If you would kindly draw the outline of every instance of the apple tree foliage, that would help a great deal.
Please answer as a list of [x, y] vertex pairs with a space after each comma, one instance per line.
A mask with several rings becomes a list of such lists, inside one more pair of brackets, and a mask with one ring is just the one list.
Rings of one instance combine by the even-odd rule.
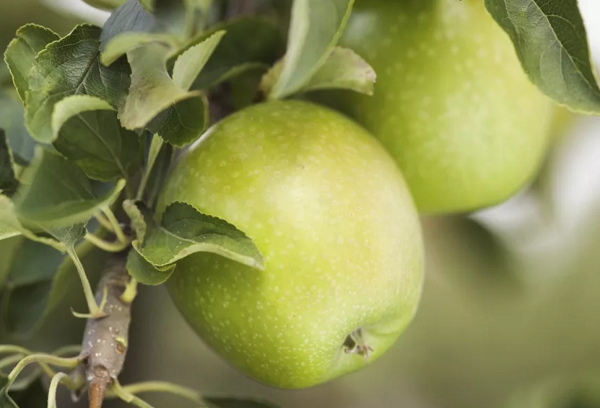
[[[196, 252], [210, 252], [259, 270], [265, 265], [262, 255], [251, 239], [226, 220], [205, 215], [188, 203], [172, 203], [157, 220], [154, 209], [161, 186], [173, 158], [201, 137], [212, 121], [261, 99], [283, 99], [319, 89], [340, 88], [371, 94], [376, 76], [372, 68], [353, 50], [336, 46], [354, 5], [352, 0], [294, 0], [288, 11], [279, 1], [247, 1], [255, 5], [254, 14], [230, 15], [229, 2], [204, 0], [86, 0], [90, 5], [113, 12], [102, 28], [82, 23], [63, 37], [45, 27], [29, 24], [20, 28], [3, 55], [11, 76], [0, 82], [0, 239], [13, 244], [0, 257], [0, 281], [4, 319], [8, 330], [17, 335], [32, 334], [68, 291], [76, 289], [70, 278], [78, 275], [89, 309], [84, 315], [91, 320], [103, 316], [102, 303], [97, 300], [80, 258], [92, 245], [102, 249], [107, 260], [112, 253], [127, 251], [127, 270], [134, 281], [151, 286], [165, 283], [174, 271], [178, 261]], [[546, 95], [574, 111], [600, 115], [600, 90], [590, 59], [585, 29], [575, 0], [485, 0], [487, 9], [512, 40], [525, 73]], [[0, 346], [1, 369], [14, 368], [11, 373], [0, 376], [0, 408], [41, 406], [60, 383], [74, 390], [87, 385], [61, 376], [53, 367], [72, 369], [82, 364], [75, 350], [58, 350], [50, 355], [40, 355], [16, 346]], [[213, 408], [272, 408], [270, 403], [240, 399], [203, 397], [186, 392], [198, 405]], [[137, 406], [149, 406], [132, 394], [116, 392], [121, 398]], [[17, 379], [21, 367], [34, 361], [40, 367]], [[49, 391], [41, 386], [41, 376], [55, 376]]]

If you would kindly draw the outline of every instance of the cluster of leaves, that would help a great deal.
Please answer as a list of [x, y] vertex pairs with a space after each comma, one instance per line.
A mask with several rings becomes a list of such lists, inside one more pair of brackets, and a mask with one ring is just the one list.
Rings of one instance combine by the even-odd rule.
[[[212, 93], [226, 83], [233, 107], [239, 109], [260, 97], [279, 98], [314, 89], [345, 88], [371, 93], [375, 77], [373, 70], [353, 51], [334, 47], [352, 7], [352, 1], [301, 1], [295, 2], [287, 55], [274, 64], [282, 55], [283, 43], [280, 28], [267, 17], [245, 16], [211, 24], [211, 2], [202, 0], [160, 1], [93, 1], [106, 9], [117, 6], [103, 28], [82, 24], [63, 37], [44, 27], [31, 24], [21, 27], [4, 54], [15, 89], [4, 88], [0, 94], [5, 107], [10, 107], [0, 125], [0, 240], [9, 240], [11, 257], [3, 263], [1, 273], [4, 290], [5, 321], [13, 333], [30, 333], [62, 298], [73, 268], [78, 270], [92, 315], [99, 312], [79, 258], [94, 244], [106, 250], [124, 250], [131, 243], [127, 265], [129, 273], [142, 284], [155, 285], [166, 282], [180, 259], [196, 252], [212, 252], [261, 270], [265, 264], [254, 243], [241, 231], [225, 221], [205, 214], [187, 203], [171, 203], [158, 221], [155, 215], [156, 194], [177, 151], [196, 141], [210, 123], [208, 101]], [[263, 403], [222, 399], [207, 399], [210, 407], [265, 407]], [[125, 236], [114, 212], [131, 227], [132, 237]], [[123, 245], [102, 240], [114, 234]], [[14, 407], [5, 387], [0, 394]]]
[[[349, 89], [370, 95], [376, 76], [372, 68], [352, 50], [336, 46], [353, 6], [353, 0], [295, 0], [292, 5], [286, 51], [283, 55], [283, 36], [276, 22], [266, 17], [246, 16], [224, 21], [219, 11], [223, 6], [210, 0], [87, 0], [91, 5], [113, 11], [103, 28], [80, 24], [63, 38], [47, 28], [30, 24], [20, 28], [4, 55], [13, 82], [0, 81], [0, 240], [9, 240], [11, 256], [0, 263], [0, 287], [4, 288], [5, 323], [16, 333], [31, 332], [63, 296], [73, 264], [79, 273], [91, 308], [91, 289], [78, 257], [93, 244], [116, 250], [130, 248], [127, 265], [131, 275], [145, 285], [163, 284], [175, 270], [177, 261], [195, 252], [212, 252], [256, 268], [265, 268], [261, 254], [249, 237], [228, 222], [205, 214], [187, 203], [172, 203], [157, 220], [155, 213], [156, 196], [176, 153], [197, 140], [211, 122], [209, 99], [227, 90], [231, 109], [240, 109], [258, 99], [281, 99], [325, 88]], [[560, 103], [578, 111], [600, 113], [600, 92], [590, 61], [584, 26], [575, 0], [485, 0], [489, 11], [513, 40], [524, 69], [541, 90]], [[131, 226], [132, 236], [124, 236], [113, 212]], [[217, 404], [210, 407], [252, 407], [260, 405]], [[102, 240], [112, 234], [120, 240], [121, 246]]]

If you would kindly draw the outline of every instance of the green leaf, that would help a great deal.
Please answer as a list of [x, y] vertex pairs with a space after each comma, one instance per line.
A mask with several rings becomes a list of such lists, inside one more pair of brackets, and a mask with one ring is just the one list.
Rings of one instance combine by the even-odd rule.
[[93, 7], [98, 8], [104, 10], [112, 10], [120, 6], [126, 2], [128, 0], [83, 0], [84, 2]]
[[121, 106], [130, 84], [130, 72], [128, 64], [123, 59], [107, 68], [100, 64], [99, 39], [100, 29], [89, 25], [82, 25], [77, 27], [68, 35], [60, 40], [50, 44], [38, 55], [36, 63], [31, 71], [30, 82], [30, 90], [27, 94], [26, 113], [26, 124], [32, 136], [38, 141], [44, 143], [49, 143], [53, 138], [51, 119], [55, 104], [65, 97], [82, 94], [94, 96], [107, 101], [114, 107]]
[[103, 184], [90, 181], [76, 164], [47, 149], [39, 148], [31, 165], [25, 171], [23, 175], [23, 184], [15, 194], [15, 208], [18, 218], [25, 224], [38, 225], [46, 229], [63, 227], [86, 221], [102, 207], [110, 205], [114, 202], [125, 185], [125, 180], [120, 180], [115, 184]]
[[4, 288], [4, 283], [10, 271], [10, 267], [13, 259], [18, 249], [21, 245], [25, 238], [17, 236], [10, 239], [2, 239], [0, 233], [0, 252], [3, 256], [2, 258], [2, 262], [0, 262], [0, 289]]
[[50, 29], [34, 24], [28, 24], [18, 29], [16, 33], [16, 38], [12, 40], [5, 52], [4, 56], [6, 63], [10, 70], [14, 85], [22, 101], [26, 101], [26, 94], [29, 88], [29, 75], [37, 55], [50, 43], [59, 39], [60, 37]]
[[5, 133], [3, 129], [0, 129], [0, 193], [10, 196], [16, 191], [18, 184], [13, 168], [12, 154], [8, 146]]
[[172, 41], [181, 40], [184, 35], [187, 28], [185, 0], [161, 0], [157, 6], [153, 13], [151, 13], [143, 7], [143, 2], [136, 0], [129, 0], [114, 11], [104, 25], [101, 37], [102, 46], [101, 47], [102, 51], [106, 51], [109, 44], [112, 40], [126, 33], [170, 34]]
[[335, 47], [325, 62], [321, 67], [300, 90], [304, 92], [316, 90], [329, 89], [345, 89], [369, 95], [373, 94], [376, 78], [376, 74], [373, 68], [363, 59], [360, 56], [350, 49], [339, 47]]
[[108, 42], [101, 55], [101, 60], [102, 64], [107, 66], [113, 63], [130, 50], [136, 47], [151, 43], [159, 43], [174, 48], [177, 46], [177, 42], [174, 41], [172, 36], [163, 34], [128, 32], [119, 35], [113, 38]]
[[31, 331], [45, 311], [49, 298], [53, 278], [65, 258], [64, 254], [46, 245], [33, 241], [25, 240], [13, 259], [10, 270], [8, 283], [9, 289], [5, 299], [4, 312], [4, 322], [9, 332], [22, 334]]
[[206, 404], [208, 408], [279, 408], [278, 406], [268, 402], [264, 401], [251, 400], [245, 399], [241, 399], [225, 397], [206, 397], [202, 399]]
[[545, 93], [559, 103], [573, 110], [586, 113], [600, 113], [600, 91], [591, 61], [586, 32], [577, 4], [577, 0], [485, 0], [486, 7], [494, 18], [509, 35], [513, 42], [524, 69], [532, 81]]
[[65, 98], [56, 104], [52, 118], [52, 123], [54, 138], [54, 146], [64, 157], [77, 163], [83, 170], [87, 176], [95, 180], [108, 181], [118, 178], [128, 179], [141, 166], [141, 147], [138, 135], [121, 127], [116, 111], [106, 102], [100, 99], [85, 95], [76, 95]]
[[[13, 259], [9, 280], [9, 291], [5, 300], [4, 313], [6, 326], [12, 333], [22, 336], [32, 334], [64, 298], [69, 293], [80, 290], [78, 276], [74, 265], [70, 257], [62, 254], [44, 245], [30, 241], [25, 241], [19, 252]], [[94, 265], [96, 269], [102, 268], [103, 262], [108, 255], [94, 247], [91, 243], [83, 241], [77, 245], [75, 251], [79, 257], [84, 258], [89, 254], [93, 256], [85, 262], [87, 271], [93, 269], [90, 264]], [[82, 225], [56, 234], [72, 245], [83, 235]]]
[[14, 169], [16, 174], [18, 166], [24, 166], [33, 158], [35, 142], [28, 133], [24, 123], [24, 110], [22, 105], [19, 101], [16, 93], [12, 94], [0, 91], [0, 128], [4, 129], [7, 135], [7, 142], [12, 152], [15, 163]]
[[4, 195], [0, 195], [0, 239], [5, 239], [21, 235], [25, 236], [27, 239], [45, 244], [51, 246], [59, 251], [64, 252], [66, 249], [63, 244], [51, 238], [41, 237], [35, 234], [31, 231], [23, 226], [17, 216], [12, 200]]
[[143, 243], [138, 240], [133, 242], [134, 248], [151, 264], [158, 267], [164, 267], [197, 252], [207, 252], [214, 253], [251, 267], [264, 270], [264, 261], [260, 252], [252, 240], [234, 226], [219, 218], [203, 214], [192, 206], [185, 203], [177, 202], [169, 205], [163, 214], [160, 226], [154, 226], [146, 219], [147, 229]]
[[138, 251], [133, 249], [129, 252], [126, 266], [129, 274], [139, 282], [146, 285], [156, 286], [162, 284], [167, 281], [174, 271], [177, 265], [173, 264], [162, 267], [156, 267], [151, 264], [140, 255]]
[[192, 85], [197, 77], [204, 67], [225, 34], [225, 31], [217, 31], [205, 40], [189, 48], [179, 56], [175, 62], [173, 72], [173, 80], [176, 85], [183, 89], [188, 90]]
[[190, 143], [199, 137], [206, 128], [208, 120], [207, 103], [203, 94], [197, 91], [189, 92], [179, 86], [172, 80], [167, 71], [166, 63], [168, 48], [158, 44], [149, 44], [130, 51], [128, 57], [132, 70], [132, 83], [130, 92], [123, 107], [119, 112], [119, 116], [124, 127], [128, 129], [140, 129], [145, 127], [153, 133], [157, 133], [167, 142], [177, 146], [183, 146]]
[[289, 34], [287, 50], [280, 76], [276, 80], [269, 96], [270, 99], [281, 99], [290, 95], [302, 88], [325, 62], [333, 47], [339, 39], [351, 12], [354, 0], [295, 0], [292, 9], [292, 17]]
[[153, 217], [151, 212], [142, 201], [125, 200], [123, 203], [123, 208], [131, 221], [131, 225], [136, 234], [137, 240], [143, 242], [146, 234], [148, 222], [153, 223]]
[[219, 31], [226, 32], [218, 46], [208, 62], [195, 81], [191, 89], [206, 89], [225, 81], [247, 70], [270, 65], [279, 57], [283, 47], [283, 42], [281, 34], [277, 26], [272, 20], [261, 17], [252, 16], [243, 17], [217, 25], [195, 39], [181, 52], [171, 59], [171, 64], [183, 52], [208, 38]]

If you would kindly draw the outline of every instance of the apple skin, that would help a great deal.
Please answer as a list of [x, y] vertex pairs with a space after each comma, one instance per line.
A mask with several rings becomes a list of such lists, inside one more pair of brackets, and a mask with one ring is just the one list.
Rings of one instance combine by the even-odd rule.
[[354, 49], [374, 67], [378, 76], [373, 97], [337, 92], [326, 97], [330, 105], [346, 113], [364, 126], [381, 141], [400, 166], [420, 212], [425, 213], [449, 213], [470, 211], [502, 202], [520, 189], [535, 176], [547, 150], [553, 103], [531, 83], [522, 69], [510, 40], [488, 13], [482, 0], [358, 0], [340, 45]]
[[[420, 298], [423, 274], [423, 250], [420, 224], [411, 196], [395, 163], [375, 139], [352, 121], [329, 109], [301, 101], [277, 101], [252, 106], [227, 118], [208, 131], [176, 165], [166, 184], [158, 206], [159, 213], [172, 201], [185, 201], [203, 212], [231, 222], [253, 239], [265, 258], [266, 271], [256, 270], [212, 254], [195, 254], [180, 261], [167, 285], [174, 303], [192, 327], [210, 347], [247, 375], [271, 386], [291, 389], [312, 386], [358, 369], [377, 359], [391, 346], [413, 318]], [[365, 341], [373, 350], [368, 361], [364, 356], [346, 353], [343, 344], [349, 334], [360, 327]]]

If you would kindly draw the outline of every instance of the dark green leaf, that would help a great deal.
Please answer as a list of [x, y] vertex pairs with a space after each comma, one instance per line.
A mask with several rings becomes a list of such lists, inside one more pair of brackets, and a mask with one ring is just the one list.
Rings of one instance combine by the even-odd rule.
[[[77, 272], [71, 258], [56, 251], [44, 245], [30, 241], [25, 241], [18, 254], [16, 254], [11, 265], [9, 280], [9, 290], [5, 300], [4, 309], [5, 323], [10, 332], [23, 336], [33, 333], [44, 320], [64, 298], [66, 294], [80, 289]], [[79, 226], [75, 228], [54, 232], [71, 245], [81, 237], [83, 228]], [[81, 259], [87, 254], [97, 249], [90, 243], [84, 241], [77, 245], [75, 251]], [[102, 260], [96, 255], [93, 260], [96, 265]], [[104, 257], [107, 253], [97, 250], [96, 252]], [[86, 270], [90, 269], [88, 263]]]
[[13, 259], [10, 270], [8, 283], [9, 289], [5, 299], [4, 312], [6, 328], [11, 332], [23, 334], [33, 329], [44, 313], [48, 301], [53, 279], [59, 267], [65, 259], [64, 255], [49, 246], [36, 242], [25, 240]]
[[140, 255], [138, 251], [133, 249], [129, 252], [126, 266], [130, 275], [142, 284], [154, 286], [162, 284], [167, 281], [174, 271], [177, 265], [173, 264], [162, 267], [156, 267], [151, 264]]
[[577, 0], [485, 0], [486, 6], [494, 18], [510, 36], [515, 46], [517, 53], [526, 72], [534, 83], [551, 98], [573, 110], [588, 113], [600, 113], [600, 91], [591, 61], [584, 24], [578, 9]]
[[102, 207], [110, 205], [118, 196], [125, 184], [125, 180], [120, 180], [115, 184], [110, 185], [93, 182], [87, 178], [81, 169], [74, 163], [49, 150], [39, 148], [31, 165], [23, 174], [23, 184], [15, 194], [15, 208], [18, 218], [26, 224], [38, 225], [47, 228], [58, 228], [86, 221]]
[[160, 227], [153, 227], [148, 223], [144, 241], [133, 241], [134, 248], [148, 261], [155, 266], [164, 267], [196, 252], [211, 252], [258, 269], [264, 269], [264, 260], [258, 249], [252, 240], [234, 226], [219, 218], [203, 214], [192, 206], [185, 203], [177, 202], [169, 205], [163, 214]]
[[108, 181], [118, 178], [128, 179], [141, 166], [141, 148], [138, 135], [121, 127], [116, 112], [107, 102], [94, 97], [83, 95], [76, 95], [65, 98], [56, 104], [52, 120], [53, 131], [55, 136], [54, 146], [62, 155], [78, 164], [83, 170], [87, 176], [95, 180]]
[[173, 146], [166, 144], [160, 150], [150, 173], [148, 182], [146, 188], [145, 201], [149, 207], [154, 208], [155, 201], [159, 194], [167, 177], [169, 168], [174, 157], [174, 150]]
[[[225, 31], [226, 33], [205, 67], [200, 73], [193, 85], [192, 89], [206, 89], [229, 79], [247, 69], [254, 69], [258, 66], [266, 66], [271, 64], [279, 57], [283, 47], [283, 42], [281, 34], [277, 26], [268, 18], [254, 17], [244, 17], [217, 25], [191, 42], [188, 48], [204, 40], [219, 31]], [[170, 63], [175, 62], [176, 55]]]
[[184, 0], [161, 0], [152, 14], [147, 11], [138, 0], [129, 0], [114, 11], [104, 25], [101, 35], [102, 51], [106, 51], [110, 43], [119, 36], [128, 33], [169, 34], [176, 40], [184, 35], [186, 28], [186, 9]]
[[6, 136], [4, 130], [0, 128], [0, 193], [10, 196], [16, 191], [18, 184], [13, 168], [12, 158], [12, 154], [7, 144]]
[[153, 133], [157, 133], [166, 141], [177, 146], [182, 146], [190, 143], [200, 136], [206, 127], [208, 122], [207, 103], [204, 96], [199, 92], [188, 92], [172, 80], [167, 71], [166, 60], [168, 53], [168, 48], [158, 44], [149, 44], [130, 51], [128, 56], [132, 69], [132, 85], [125, 104], [119, 113], [123, 126], [128, 129], [138, 129], [146, 127]]
[[27, 408], [44, 408], [47, 403], [47, 389], [43, 386], [42, 382], [39, 378], [31, 384], [27, 389], [21, 391], [15, 392], [10, 392], [16, 404], [22, 407]]
[[289, 33], [287, 51], [280, 74], [271, 90], [270, 99], [280, 99], [288, 96], [296, 92], [303, 87], [325, 62], [331, 50], [338, 40], [344, 28], [351, 11], [354, 0], [295, 0], [292, 9], [292, 19]]
[[0, 408], [20, 408], [8, 394], [8, 390], [6, 388], [6, 384], [7, 380], [4, 378], [0, 379], [2, 387], [0, 390]]
[[16, 93], [12, 94], [0, 91], [0, 127], [6, 131], [8, 144], [11, 149], [15, 163], [15, 168], [26, 165], [33, 157], [35, 143], [25, 127], [24, 120], [24, 110], [22, 105], [18, 100]]
[[246, 399], [240, 399], [224, 397], [206, 397], [202, 399], [206, 404], [208, 408], [280, 408], [276, 405], [265, 401], [250, 400]]
[[59, 39], [58, 35], [49, 29], [35, 24], [27, 24], [17, 30], [15, 39], [13, 39], [7, 48], [4, 55], [5, 60], [10, 70], [14, 84], [22, 101], [26, 101], [26, 94], [29, 88], [29, 75], [37, 55], [50, 43]]
[[36, 63], [31, 71], [30, 82], [30, 91], [27, 95], [26, 112], [26, 122], [31, 135], [37, 140], [44, 143], [52, 142], [53, 136], [51, 124], [51, 119], [55, 104], [65, 97], [82, 94], [94, 96], [107, 101], [114, 107], [121, 106], [130, 84], [130, 68], [124, 59], [108, 67], [101, 66], [99, 59], [99, 43], [100, 28], [86, 25], [77, 26], [69, 35], [49, 45], [38, 55]]

